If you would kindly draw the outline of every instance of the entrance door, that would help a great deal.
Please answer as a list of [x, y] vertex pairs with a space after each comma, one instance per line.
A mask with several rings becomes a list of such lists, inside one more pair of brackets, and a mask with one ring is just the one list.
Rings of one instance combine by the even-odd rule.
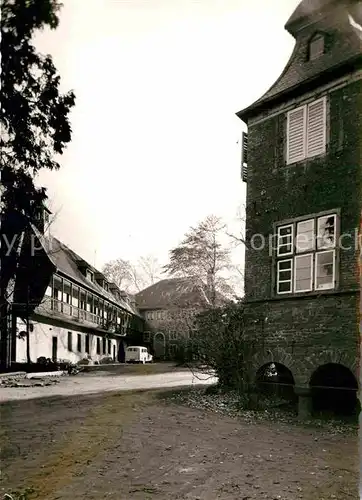
[[163, 332], [157, 332], [154, 337], [153, 339], [153, 343], [154, 355], [155, 359], [164, 359], [166, 353], [165, 346], [165, 336]]
[[113, 345], [113, 361], [116, 361], [116, 347], [117, 346]]
[[53, 336], [52, 339], [52, 359], [55, 363], [57, 359], [58, 339], [58, 338]]

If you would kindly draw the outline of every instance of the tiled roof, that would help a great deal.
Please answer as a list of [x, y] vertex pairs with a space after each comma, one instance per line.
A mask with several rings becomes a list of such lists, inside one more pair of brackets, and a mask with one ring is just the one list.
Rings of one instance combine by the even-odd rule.
[[200, 280], [200, 284], [196, 284], [195, 281], [187, 278], [172, 278], [162, 280], [152, 285], [140, 292], [135, 296], [138, 309], [166, 309], [170, 307], [178, 306], [179, 307], [205, 303], [205, 299], [202, 292], [200, 285], [205, 289], [205, 285]]
[[83, 275], [78, 266], [80, 262], [86, 264], [89, 269], [95, 273], [101, 273], [72, 250], [61, 242], [56, 238], [52, 236], [49, 241], [48, 246], [49, 255], [58, 270], [66, 275], [71, 279], [75, 281], [79, 284], [95, 292], [99, 295], [131, 313], [135, 315], [140, 315], [136, 308], [132, 306], [125, 301], [118, 298], [112, 293], [106, 290], [96, 283], [89, 280]]
[[338, 2], [341, 2], [341, 0], [303, 0], [297, 7], [292, 14], [286, 23], [285, 27], [288, 31], [291, 26], [309, 17], [317, 15], [320, 12], [330, 8]]
[[[302, 85], [312, 81], [325, 74], [332, 73], [344, 65], [362, 64], [362, 43], [359, 30], [351, 24], [349, 17], [350, 12], [359, 20], [360, 10], [355, 7], [348, 10], [342, 6], [334, 11], [336, 15], [330, 15], [316, 22], [313, 27], [313, 31], [321, 31], [330, 36], [331, 45], [328, 51], [320, 57], [312, 61], [307, 61], [307, 48], [312, 32], [310, 27], [300, 32], [296, 38], [296, 43], [292, 54], [284, 70], [278, 79], [261, 98], [243, 110], [237, 113], [238, 117], [245, 121], [256, 111], [266, 109], [271, 106], [274, 100], [288, 93], [297, 89]], [[292, 16], [296, 19], [304, 9], [307, 9], [306, 4], [310, 5], [310, 0], [306, 0], [301, 3]], [[321, 3], [325, 4], [334, 2], [317, 0], [316, 4]]]

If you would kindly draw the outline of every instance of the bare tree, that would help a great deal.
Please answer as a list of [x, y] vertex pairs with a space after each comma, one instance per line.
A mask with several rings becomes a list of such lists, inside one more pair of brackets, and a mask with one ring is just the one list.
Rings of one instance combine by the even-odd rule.
[[174, 248], [170, 252], [170, 261], [163, 269], [173, 277], [186, 277], [195, 281], [194, 283], [200, 285], [200, 289], [204, 294], [210, 306], [215, 307], [220, 294], [229, 295], [233, 292], [230, 284], [225, 276], [225, 271], [231, 270], [230, 248], [222, 243], [222, 236], [225, 232], [226, 226], [220, 218], [213, 215], [210, 215], [196, 227], [191, 227], [189, 231], [185, 236], [180, 245]]
[[133, 277], [132, 266], [128, 261], [119, 258], [106, 263], [103, 267], [102, 271], [103, 273], [109, 281], [114, 283], [122, 290], [129, 291], [132, 285], [133, 281]]
[[162, 272], [162, 268], [157, 258], [152, 255], [148, 255], [140, 258], [138, 262], [138, 267], [144, 279], [148, 284], [148, 286], [153, 284], [161, 279]]
[[246, 237], [245, 230], [246, 232], [245, 225], [246, 217], [245, 215], [246, 209], [245, 205], [240, 205], [237, 209], [235, 219], [233, 222], [232, 227], [226, 227], [225, 233], [231, 240], [233, 247], [238, 247], [242, 245], [246, 246]]
[[121, 258], [113, 260], [105, 264], [102, 271], [109, 281], [116, 283], [118, 287], [129, 293], [136, 293], [153, 284], [160, 279], [162, 269], [156, 257], [149, 255], [148, 256], [142, 257], [135, 263], [130, 262]]
[[141, 271], [139, 266], [137, 262], [136, 264], [130, 264], [130, 280], [129, 291], [132, 293], [137, 293], [139, 292], [148, 286], [148, 282], [145, 278]]

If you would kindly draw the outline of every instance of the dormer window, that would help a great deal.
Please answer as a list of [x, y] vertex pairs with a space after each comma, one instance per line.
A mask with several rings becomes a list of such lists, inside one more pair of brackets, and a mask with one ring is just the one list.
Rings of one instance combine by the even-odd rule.
[[313, 36], [309, 43], [309, 60], [311, 61], [316, 59], [323, 55], [325, 51], [325, 38], [323, 34], [319, 33]]
[[87, 269], [86, 272], [86, 278], [90, 280], [92, 282], [94, 282], [94, 275], [91, 271]]

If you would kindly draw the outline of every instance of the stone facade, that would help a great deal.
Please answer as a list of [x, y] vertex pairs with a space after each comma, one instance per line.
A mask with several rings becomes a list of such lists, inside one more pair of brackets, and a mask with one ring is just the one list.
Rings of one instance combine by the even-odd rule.
[[[247, 203], [246, 214], [246, 255], [245, 296], [247, 305], [246, 322], [249, 335], [257, 342], [258, 352], [255, 361], [256, 370], [269, 362], [279, 362], [291, 371], [301, 399], [309, 396], [307, 390], [312, 375], [319, 366], [331, 363], [345, 365], [358, 379], [359, 331], [358, 311], [359, 307], [358, 236], [362, 196], [362, 135], [362, 82], [361, 59], [348, 63], [352, 56], [346, 52], [344, 69], [339, 64], [338, 69], [333, 67], [333, 51], [342, 46], [346, 38], [354, 36], [346, 22], [341, 20], [341, 29], [337, 28], [336, 13], [331, 8], [326, 12], [312, 13], [308, 24], [301, 21], [299, 29], [293, 25], [293, 35], [296, 39], [296, 47], [284, 72], [274, 86], [283, 89], [273, 94], [273, 86], [264, 97], [237, 115], [248, 125]], [[334, 285], [331, 289], [278, 294], [277, 285], [276, 237], [278, 224], [310, 219], [328, 213], [336, 213], [335, 236], [336, 240]], [[287, 112], [322, 98], [326, 99], [325, 134], [325, 151], [321, 154], [287, 164]], [[307, 61], [308, 39], [320, 28], [325, 35], [326, 47], [320, 61]], [[287, 87], [293, 67], [299, 68], [300, 84]], [[303, 72], [308, 73], [312, 64], [320, 64], [321, 70], [311, 78], [303, 80]], [[301, 400], [301, 412], [307, 407]], [[312, 273], [318, 272], [313, 264]]]

